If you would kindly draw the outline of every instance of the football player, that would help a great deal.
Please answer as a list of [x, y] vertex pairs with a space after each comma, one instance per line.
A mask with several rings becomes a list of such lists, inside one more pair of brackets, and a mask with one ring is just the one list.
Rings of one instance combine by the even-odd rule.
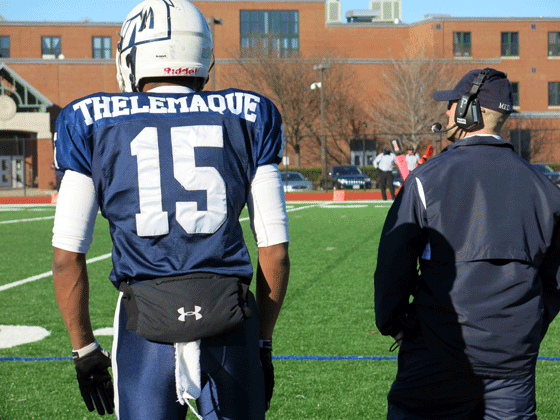
[[[288, 221], [278, 164], [283, 154], [284, 141], [281, 117], [273, 103], [263, 95], [241, 90], [203, 91], [214, 61], [211, 31], [202, 13], [187, 0], [146, 0], [134, 7], [123, 24], [116, 58], [118, 82], [123, 93], [95, 93], [68, 104], [58, 116], [55, 139], [56, 166], [66, 172], [60, 188], [53, 231], [53, 275], [57, 303], [70, 336], [80, 390], [88, 409], [102, 414], [114, 412], [119, 420], [185, 419], [190, 397], [195, 398], [199, 419], [263, 419], [270, 403], [274, 384], [271, 337], [286, 293], [289, 274]], [[110, 279], [115, 287], [160, 278], [200, 274], [237, 277], [249, 285], [254, 274], [239, 219], [241, 211], [247, 205], [258, 250], [258, 266], [256, 272], [256, 298], [249, 292], [248, 303], [254, 315], [234, 330], [196, 342], [199, 346], [185, 356], [176, 345], [149, 341], [126, 328], [129, 315], [123, 305], [121, 292], [116, 306], [112, 355], [101, 348], [95, 339], [90, 321], [88, 276], [85, 257], [91, 243], [98, 208], [109, 223], [113, 246]], [[183, 395], [179, 381], [185, 380], [193, 387]], [[182, 311], [180, 318], [198, 314]], [[208, 288], [212, 288], [212, 276], [208, 276]], [[112, 365], [114, 392], [109, 370]]]

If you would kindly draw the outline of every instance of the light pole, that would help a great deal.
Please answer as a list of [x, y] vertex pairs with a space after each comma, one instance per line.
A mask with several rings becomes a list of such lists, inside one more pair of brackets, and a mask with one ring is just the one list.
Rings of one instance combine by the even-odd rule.
[[317, 70], [321, 72], [321, 81], [319, 86], [316, 86], [319, 84], [313, 84], [311, 89], [315, 89], [313, 86], [319, 87], [321, 89], [320, 95], [321, 111], [320, 109], [321, 117], [321, 154], [322, 176], [322, 181], [325, 182], [327, 175], [327, 165], [326, 142], [324, 126], [324, 70], [330, 68], [330, 65], [322, 63], [323, 64], [314, 65], [312, 70]]
[[[215, 44], [215, 40], [214, 42], [215, 34], [215, 25], [221, 25], [222, 23], [222, 18], [211, 17], [207, 20], [211, 30], [212, 39], [213, 47]], [[215, 92], [215, 62], [211, 70], [211, 90]]]
[[362, 155], [362, 164], [365, 171], [365, 166], [367, 165], [366, 158], [365, 148], [366, 134], [367, 126], [368, 126], [366, 122], [363, 122], [362, 125], [364, 129], [363, 137], [363, 141]]

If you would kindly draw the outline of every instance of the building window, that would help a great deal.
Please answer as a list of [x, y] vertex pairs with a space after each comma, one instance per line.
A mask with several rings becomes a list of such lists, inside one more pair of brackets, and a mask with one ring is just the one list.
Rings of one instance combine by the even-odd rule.
[[291, 10], [268, 10], [264, 11], [254, 10], [240, 10], [240, 27], [241, 49], [243, 55], [248, 56], [254, 54], [250, 51], [256, 49], [278, 57], [288, 57], [299, 56], [299, 12]]
[[513, 101], [513, 106], [515, 107], [519, 107], [519, 82], [511, 82], [512, 87]]
[[42, 58], [47, 59], [54, 58], [58, 58], [61, 54], [61, 40], [60, 36], [41, 36], [42, 54]]
[[506, 57], [510, 56], [517, 57], [519, 56], [519, 32], [501, 32], [501, 56]]
[[560, 32], [549, 32], [548, 35], [548, 56], [551, 57], [560, 57]]
[[548, 106], [560, 106], [560, 82], [549, 82], [548, 87]]
[[0, 36], [0, 57], [5, 58], [9, 58], [10, 56], [10, 37], [8, 36]]
[[92, 39], [92, 57], [95, 59], [111, 59], [111, 37], [101, 37], [93, 36]]
[[453, 32], [453, 53], [455, 57], [471, 57], [471, 32]]

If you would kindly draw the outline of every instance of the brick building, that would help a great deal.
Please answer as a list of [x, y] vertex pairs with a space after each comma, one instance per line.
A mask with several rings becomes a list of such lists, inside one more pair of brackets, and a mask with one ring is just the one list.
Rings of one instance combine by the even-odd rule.
[[[457, 18], [435, 15], [427, 16], [421, 21], [408, 24], [400, 22], [400, 1], [370, 2], [373, 8], [367, 12], [355, 11], [347, 15], [348, 22], [340, 23], [340, 3], [336, 0], [265, 1], [208, 0], [194, 2], [209, 20], [214, 34], [216, 63], [213, 82], [207, 88], [226, 88], [224, 75], [235, 65], [234, 57], [255, 42], [267, 43], [282, 56], [315, 57], [318, 52], [327, 51], [335, 56], [338, 62], [350, 68], [364, 80], [360, 90], [371, 93], [383, 88], [379, 73], [394, 60], [421, 52], [429, 57], [458, 65], [463, 73], [474, 68], [494, 67], [507, 73], [515, 88], [516, 119], [533, 122], [532, 128], [541, 126], [547, 129], [547, 140], [533, 156], [537, 161], [560, 162], [560, 84], [560, 18]], [[85, 22], [22, 22], [0, 21], [0, 188], [15, 188], [23, 184], [44, 189], [54, 188], [52, 141], [55, 120], [61, 108], [76, 98], [99, 91], [118, 92], [114, 60], [121, 22], [109, 23]], [[531, 128], [517, 131], [518, 141], [530, 148]], [[374, 3], [391, 4], [392, 17], [383, 19], [383, 10], [376, 11]]]

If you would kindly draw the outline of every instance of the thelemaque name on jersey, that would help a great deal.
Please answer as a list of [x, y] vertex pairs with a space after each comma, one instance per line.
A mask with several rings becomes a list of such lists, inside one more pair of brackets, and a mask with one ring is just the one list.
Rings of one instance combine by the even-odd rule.
[[167, 114], [201, 112], [216, 112], [222, 114], [227, 111], [248, 121], [255, 122], [257, 117], [255, 112], [261, 98], [246, 92], [235, 92], [224, 95], [214, 94], [203, 96], [197, 94], [179, 97], [148, 96], [149, 104], [139, 105], [140, 96], [121, 96], [117, 95], [105, 96], [92, 96], [74, 104], [73, 109], [81, 112], [87, 125], [104, 118], [109, 118], [146, 113], [153, 114]]

